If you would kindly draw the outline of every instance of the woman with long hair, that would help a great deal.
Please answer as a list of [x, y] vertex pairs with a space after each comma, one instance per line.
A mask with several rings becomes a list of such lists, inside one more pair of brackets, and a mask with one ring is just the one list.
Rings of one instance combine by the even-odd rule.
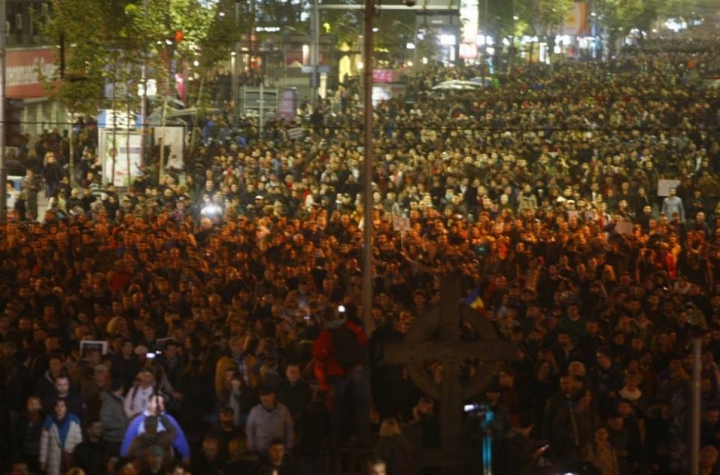
[[609, 441], [609, 431], [605, 426], [601, 426], [595, 429], [592, 443], [588, 444], [587, 455], [587, 461], [591, 462], [603, 475], [619, 475], [619, 469], [617, 455], [616, 451]]
[[80, 421], [77, 416], [69, 412], [66, 401], [59, 398], [54, 404], [52, 414], [48, 415], [45, 420], [40, 445], [40, 469], [48, 475], [59, 475], [68, 468], [73, 450], [82, 440]]

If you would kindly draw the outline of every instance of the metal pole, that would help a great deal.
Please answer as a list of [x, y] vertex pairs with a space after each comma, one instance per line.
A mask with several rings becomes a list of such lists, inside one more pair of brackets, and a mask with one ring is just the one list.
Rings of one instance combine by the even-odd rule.
[[239, 24], [240, 14], [240, 1], [236, 0], [235, 7], [235, 30], [236, 40], [233, 55], [235, 55], [231, 58], [232, 90], [233, 109], [235, 113], [235, 118], [234, 123], [238, 126], [240, 115], [238, 85], [239, 87], [239, 73], [238, 62], [241, 61], [241, 53]]
[[515, 14], [516, 10], [515, 9], [516, 5], [515, 4], [515, 0], [512, 0], [512, 24], [510, 51], [510, 56], [509, 61], [508, 72], [511, 72], [514, 65], [515, 55]]
[[258, 126], [259, 134], [261, 137], [263, 132], [264, 118], [264, 81], [260, 83], [259, 94], [259, 113], [258, 115], [259, 119]]
[[690, 452], [690, 471], [691, 475], [699, 475], [700, 467], [701, 435], [701, 378], [702, 338], [695, 338], [693, 345], [693, 361], [691, 391], [691, 405], [690, 438], [689, 444]]
[[[141, 100], [141, 111], [140, 138], [141, 164], [145, 164], [146, 139], [147, 127], [146, 129], [147, 119], [147, 90], [148, 86], [147, 81], [147, 66], [146, 64], [147, 56], [146, 52], [143, 52], [143, 62], [141, 68], [141, 81], [143, 85], [143, 92]], [[128, 184], [132, 183], [132, 170], [128, 167]], [[150, 0], [144, 0], [145, 15], [147, 15], [148, 1]], [[128, 149], [128, 157], [130, 153]]]
[[[249, 45], [248, 68], [252, 78], [254, 79], [255, 70], [253, 66], [254, 48], [254, 34], [256, 23], [256, 0], [251, 0], [250, 6], [251, 26], [249, 36]], [[251, 87], [255, 86], [254, 82]]]
[[283, 73], [283, 81], [282, 86], [286, 88], [287, 82], [287, 45], [286, 36], [283, 31], [282, 44], [282, 59], [283, 63], [282, 67]]
[[5, 20], [7, 16], [6, 9], [6, 0], [0, 0], [0, 223], [7, 223], [7, 171], [5, 167], [6, 131], [5, 112], [6, 92], [6, 57], [7, 35], [7, 24]]
[[311, 80], [312, 102], [313, 112], [318, 108], [318, 94], [319, 80], [318, 76], [319, 48], [320, 24], [319, 15], [318, 0], [314, 0], [312, 5], [311, 24], [311, 56], [312, 76]]
[[483, 87], [485, 86], [486, 72], [486, 68], [488, 67], [487, 48], [487, 40], [489, 33], [488, 8], [488, 0], [484, 0], [484, 8], [482, 24], [483, 24], [483, 29], [482, 27], [484, 37], [482, 55], [482, 66], [481, 70]]
[[109, 149], [113, 151], [111, 170], [111, 183], [114, 184], [116, 167], [117, 153], [117, 149], [118, 149], [116, 141], [117, 129], [116, 121], [117, 115], [116, 92], [118, 81], [117, 82], [118, 59], [116, 55], [114, 63], [113, 81], [112, 104], [112, 147]]
[[364, 21], [364, 42], [363, 46], [364, 78], [364, 95], [363, 100], [364, 112], [364, 168], [363, 198], [364, 206], [363, 250], [362, 299], [362, 314], [364, 329], [368, 336], [372, 333], [373, 327], [372, 305], [373, 297], [373, 261], [372, 256], [373, 228], [373, 190], [372, 186], [373, 174], [373, 106], [372, 99], [373, 77], [373, 19], [375, 8], [375, 0], [365, 0]]

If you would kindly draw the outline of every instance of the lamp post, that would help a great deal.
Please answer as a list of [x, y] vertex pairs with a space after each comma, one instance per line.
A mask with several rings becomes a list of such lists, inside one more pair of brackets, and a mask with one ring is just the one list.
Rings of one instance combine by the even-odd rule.
[[[143, 87], [140, 106], [141, 110], [140, 137], [140, 145], [141, 161], [144, 165], [147, 142], [146, 140], [147, 130], [148, 98], [147, 89], [148, 91], [147, 65], [147, 51], [143, 51], [143, 59], [141, 67], [141, 82]], [[128, 165], [128, 187], [132, 182], [132, 170]], [[148, 4], [149, 0], [144, 0], [144, 4], [145, 14], [147, 15]], [[130, 153], [129, 148], [127, 154], [129, 162]], [[70, 157], [71, 162], [74, 157]]]
[[372, 287], [373, 281], [373, 260], [372, 256], [373, 224], [373, 190], [372, 186], [373, 170], [373, 106], [372, 99], [373, 77], [373, 19], [375, 7], [375, 0], [365, 0], [363, 57], [364, 65], [363, 73], [364, 93], [363, 101], [364, 125], [363, 153], [364, 157], [363, 170], [364, 174], [363, 193], [364, 208], [363, 247], [362, 300], [362, 314], [363, 324], [366, 334], [370, 335], [374, 327], [372, 311], [373, 291]]
[[5, 120], [6, 78], [6, 55], [7, 33], [7, 24], [4, 19], [7, 17], [6, 10], [6, 0], [0, 0], [0, 30], [0, 223], [6, 223], [7, 219], [7, 171], [5, 167], [5, 151], [6, 147], [5, 138], [6, 127]]
[[312, 107], [314, 112], [317, 108], [318, 104], [318, 95], [319, 81], [318, 68], [319, 54], [320, 32], [320, 20], [318, 4], [319, 0], [313, 0], [311, 14], [311, 50], [310, 54], [311, 58], [312, 74], [311, 80], [312, 100]]
[[239, 29], [240, 21], [240, 0], [236, 0], [235, 5], [235, 16], [234, 20], [235, 24], [235, 30], [236, 40], [232, 54], [231, 61], [232, 87], [232, 93], [233, 107], [235, 114], [235, 124], [238, 125], [241, 112], [240, 108], [239, 93], [239, 75], [241, 71], [238, 62], [242, 60], [242, 54], [241, 50]]

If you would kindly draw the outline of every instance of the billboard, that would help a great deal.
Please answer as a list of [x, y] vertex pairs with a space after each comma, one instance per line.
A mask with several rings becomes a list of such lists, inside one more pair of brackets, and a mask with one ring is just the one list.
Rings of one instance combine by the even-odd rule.
[[46, 94], [40, 81], [38, 72], [42, 72], [45, 77], [52, 77], [56, 70], [54, 51], [50, 48], [36, 48], [34, 49], [15, 49], [7, 51], [7, 89], [6, 93], [8, 98], [26, 99], [45, 98]]
[[295, 120], [297, 111], [297, 92], [295, 88], [285, 88], [280, 93], [278, 114], [278, 118], [292, 123]]
[[478, 54], [477, 45], [477, 39], [479, 27], [479, 2], [471, 0], [460, 0], [460, 9], [459, 14], [462, 27], [461, 34], [461, 39], [459, 51], [459, 55], [461, 59], [476, 59]]
[[[112, 131], [106, 128], [99, 129], [99, 138], [98, 155], [102, 162], [103, 178], [103, 182], [108, 182], [112, 181], [115, 186], [129, 186], [140, 171], [139, 167], [142, 165], [141, 142], [141, 138], [139, 133], [133, 131], [121, 130]], [[112, 160], [115, 160], [115, 167], [114, 181], [112, 175]], [[127, 169], [129, 164], [130, 170]]]
[[574, 2], [573, 7], [567, 12], [564, 25], [563, 26], [562, 35], [575, 36], [583, 36], [587, 34], [588, 24], [588, 2], [582, 1]]

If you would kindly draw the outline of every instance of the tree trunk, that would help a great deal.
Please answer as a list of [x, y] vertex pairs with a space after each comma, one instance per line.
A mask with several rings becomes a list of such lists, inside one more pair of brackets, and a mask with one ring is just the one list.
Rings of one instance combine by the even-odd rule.
[[[167, 117], [166, 118], [168, 107], [168, 91], [164, 96], [163, 104], [162, 121], [162, 135], [159, 141], [160, 149], [159, 153], [158, 174], [158, 179], [157, 184], [161, 183], [162, 178], [164, 174], [165, 160], [165, 137]], [[168, 87], [169, 85], [169, 79], [168, 81]], [[169, 86], [168, 89], [169, 92]]]
[[[132, 184], [131, 160], [130, 155], [130, 130], [128, 129], [126, 133], [126, 150], [127, 172], [127, 188], [129, 189]], [[127, 113], [129, 117], [131, 113], [131, 108], [130, 101], [127, 101]]]
[[[115, 63], [113, 78], [112, 110], [112, 117], [113, 121], [112, 132], [112, 150], [117, 150], [117, 145], [116, 134], [117, 136], [116, 113], [116, 99], [117, 77], [117, 59]], [[117, 151], [115, 151], [111, 157], [112, 161], [111, 168], [111, 178], [110, 182], [114, 184], [114, 182], [116, 167]]]
[[75, 181], [74, 162], [74, 134], [73, 136], [74, 128], [74, 117], [75, 113], [72, 111], [70, 111], [70, 124], [68, 138], [69, 136], [69, 154], [68, 161], [70, 180], [70, 184], [71, 188], [75, 187], [76, 179]]
[[[197, 123], [197, 113], [195, 117], [192, 121], [191, 126], [191, 133], [190, 152], [189, 156], [193, 157], [195, 149], [196, 141], [196, 136], [195, 131]], [[199, 110], [199, 108], [203, 91], [204, 85], [205, 76], [202, 74], [196, 102], [196, 110]]]

